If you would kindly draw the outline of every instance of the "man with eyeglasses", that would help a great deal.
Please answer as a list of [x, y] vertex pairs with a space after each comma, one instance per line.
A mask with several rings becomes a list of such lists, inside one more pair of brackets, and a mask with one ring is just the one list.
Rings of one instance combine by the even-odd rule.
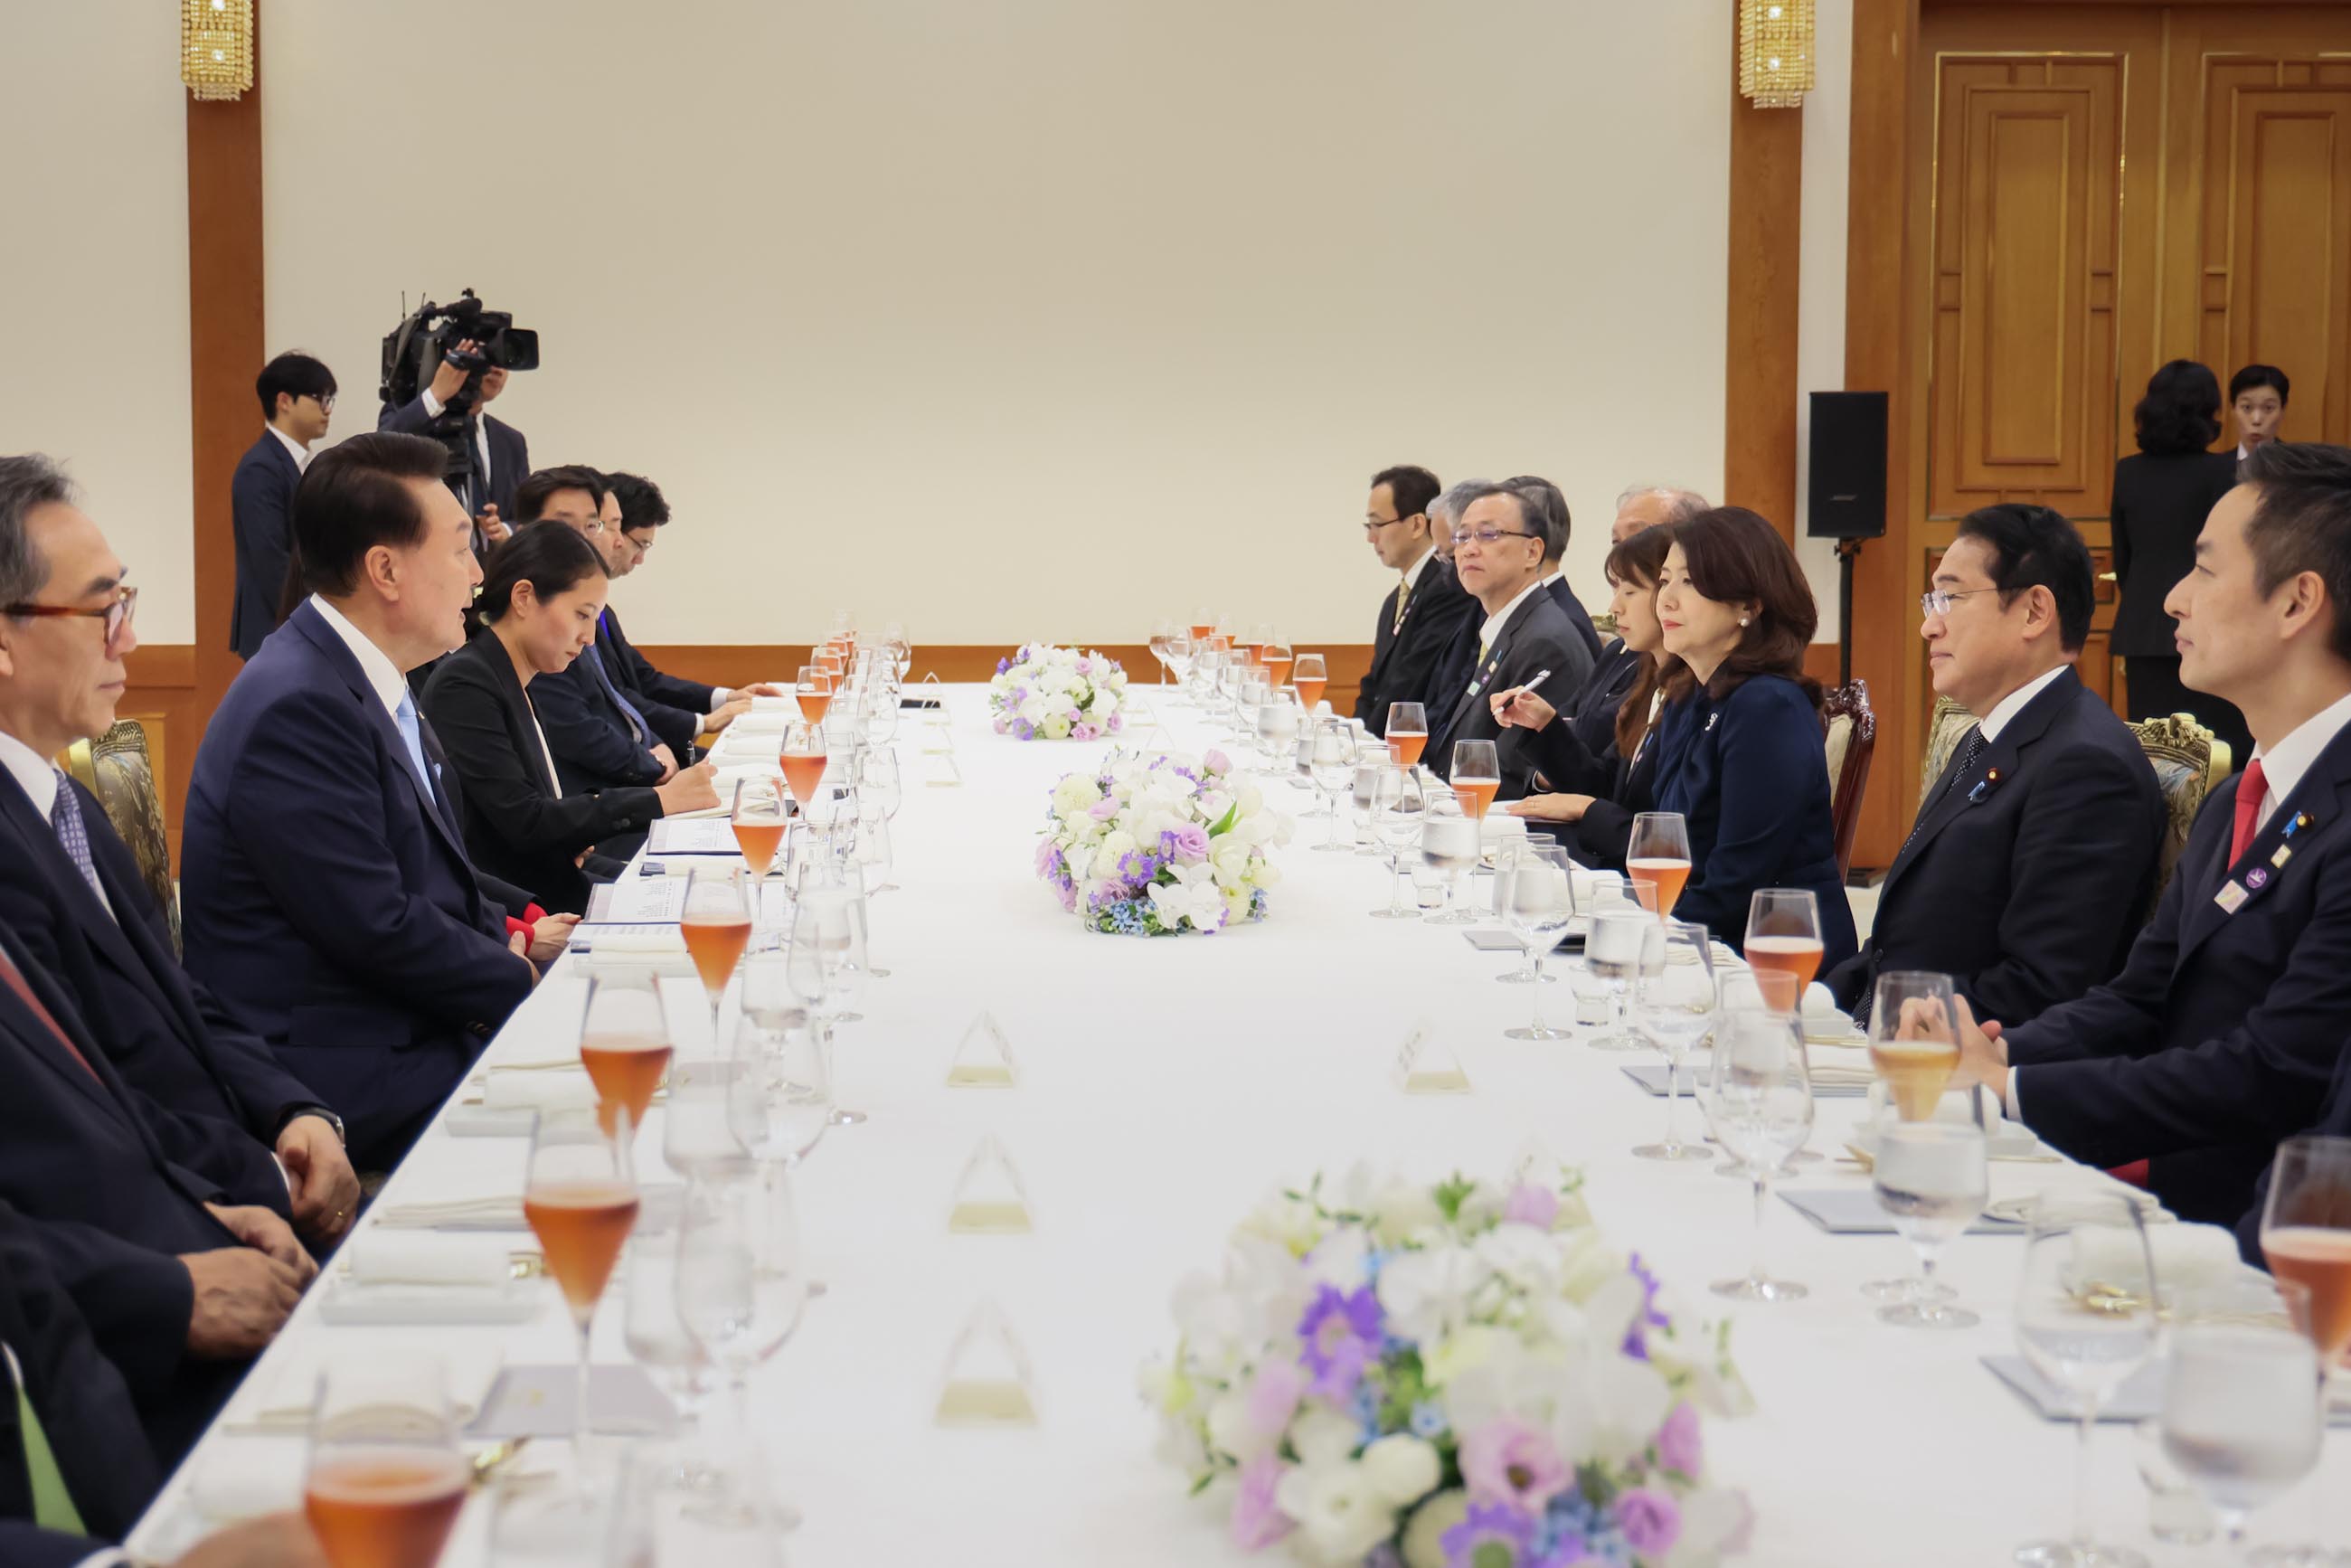
[[1474, 617], [1476, 606], [1446, 562], [1437, 558], [1432, 512], [1442, 489], [1435, 474], [1416, 465], [1399, 465], [1383, 470], [1373, 477], [1363, 525], [1364, 538], [1384, 569], [1398, 573], [1398, 583], [1383, 601], [1375, 622], [1373, 658], [1361, 683], [1354, 716], [1375, 736], [1384, 735], [1391, 703], [1424, 701], [1439, 659]]
[[291, 351], [269, 361], [258, 376], [256, 387], [267, 427], [239, 461], [232, 484], [235, 573], [231, 645], [241, 659], [250, 659], [282, 619], [292, 539], [292, 496], [315, 445], [328, 432], [338, 387], [329, 369], [315, 358]]
[[1970, 514], [1934, 569], [1921, 627], [1934, 690], [1977, 716], [1939, 776], [1927, 786], [1915, 823], [1885, 878], [1869, 940], [1825, 978], [1840, 1005], [1866, 1019], [1878, 974], [1915, 970], [1948, 973], [1979, 1015], [2017, 1025], [2111, 978], [2127, 954], [2153, 894], [2166, 810], [2153, 771], [2130, 729], [2074, 672], [2090, 628], [2095, 596], [2089, 552], [2071, 522], [2045, 507], [2004, 503]]
[[1540, 691], [1571, 693], [1580, 689], [1594, 663], [1592, 649], [1547, 589], [1547, 561], [1558, 555], [1558, 542], [1541, 501], [1524, 489], [1496, 484], [1470, 495], [1455, 534], [1454, 562], [1460, 582], [1484, 614], [1471, 617], [1458, 635], [1456, 651], [1427, 703], [1430, 734], [1425, 758], [1440, 777], [1448, 775], [1452, 747], [1464, 738], [1497, 741], [1501, 780], [1499, 800], [1523, 797], [1534, 770], [1523, 727], [1505, 730], [1491, 712], [1487, 694], [1541, 682]]

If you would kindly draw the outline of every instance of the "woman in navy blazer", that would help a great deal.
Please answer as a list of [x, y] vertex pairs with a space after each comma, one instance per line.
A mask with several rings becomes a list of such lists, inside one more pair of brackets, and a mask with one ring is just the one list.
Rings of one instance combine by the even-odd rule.
[[1818, 685], [1802, 674], [1801, 661], [1818, 622], [1814, 603], [1792, 549], [1767, 521], [1745, 508], [1721, 507], [1677, 526], [1656, 601], [1665, 652], [1665, 704], [1655, 737], [1657, 810], [1685, 817], [1694, 869], [1673, 914], [1701, 925], [1735, 950], [1741, 948], [1751, 894], [1762, 888], [1809, 889], [1817, 896], [1824, 946], [1823, 969], [1832, 968], [1857, 948], [1850, 908], [1836, 865]]

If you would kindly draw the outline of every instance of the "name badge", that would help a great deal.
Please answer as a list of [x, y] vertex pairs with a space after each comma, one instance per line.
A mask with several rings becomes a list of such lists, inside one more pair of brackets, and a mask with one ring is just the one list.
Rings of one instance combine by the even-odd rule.
[[2292, 857], [2293, 852], [2289, 846], [2281, 843], [2272, 857], [2271, 863], [2273, 868], [2283, 868]]
[[2232, 878], [2214, 895], [2214, 901], [2225, 914], [2233, 914], [2246, 902], [2248, 895], [2246, 889]]

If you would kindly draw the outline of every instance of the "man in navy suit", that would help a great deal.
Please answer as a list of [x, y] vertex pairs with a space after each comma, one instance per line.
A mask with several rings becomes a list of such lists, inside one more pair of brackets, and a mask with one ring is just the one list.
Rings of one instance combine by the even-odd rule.
[[184, 975], [172, 951], [166, 920], [96, 799], [49, 759], [112, 726], [128, 654], [138, 644], [122, 584], [127, 571], [95, 523], [75, 506], [64, 476], [41, 457], [0, 457], [0, 544], [1, 604], [58, 612], [0, 617], [0, 921], [27, 945], [35, 962], [62, 982], [127, 1082], [183, 1117], [210, 1146], [195, 1165], [232, 1184], [247, 1179], [278, 1197], [314, 1240], [330, 1242], [349, 1226], [360, 1197], [334, 1113]]
[[1571, 535], [1572, 518], [1564, 496], [1556, 485], [1538, 476], [1520, 476], [1503, 481], [1503, 485], [1524, 495], [1540, 507], [1543, 514], [1546, 556], [1543, 565], [1546, 587], [1596, 662], [1604, 651], [1604, 642], [1583, 604], [1572, 590], [1564, 575], [1563, 554]]
[[2151, 923], [2115, 980], [2011, 1030], [1963, 1027], [1961, 1081], [2004, 1088], [2013, 1114], [2069, 1155], [2110, 1168], [2147, 1160], [2147, 1184], [2182, 1218], [2234, 1225], [2244, 1213], [2277, 1142], [2314, 1124], [2339, 1069], [2351, 1005], [2351, 449], [2314, 444], [2263, 446], [2248, 464], [2247, 478], [2216, 504], [2196, 543], [2196, 567], [2169, 594], [2185, 683], [2238, 705], [2257, 741], [2252, 761], [2209, 799]]
[[[447, 476], [447, 482], [474, 520], [473, 549], [481, 556], [509, 536], [517, 517], [516, 491], [530, 471], [526, 438], [517, 429], [486, 413], [486, 406], [505, 390], [510, 372], [503, 367], [485, 368], [462, 421], [463, 443], [468, 457], [469, 472]], [[471, 340], [458, 342], [436, 368], [432, 382], [407, 403], [381, 409], [378, 430], [435, 437], [434, 423], [465, 388], [470, 375], [453, 357], [475, 353], [479, 345]]]
[[465, 855], [448, 779], [402, 675], [464, 641], [464, 612], [482, 575], [472, 548], [472, 520], [441, 481], [445, 453], [423, 437], [372, 433], [349, 440], [317, 459], [296, 498], [297, 572], [309, 595], [233, 685], [203, 737], [186, 804], [183, 859], [183, 925], [188, 969], [346, 1119], [351, 1158], [360, 1169], [387, 1169], [464, 1077], [484, 1043], [536, 982], [531, 951], [550, 958], [568, 926], [559, 918], [535, 933], [512, 932]]
[[[611, 674], [636, 697], [695, 716], [709, 716], [697, 720], [697, 730], [721, 731], [739, 714], [748, 711], [752, 696], [781, 697], [789, 694], [774, 683], [756, 683], [738, 687], [716, 686], [668, 674], [656, 669], [628, 640], [609, 601], [599, 620], [597, 643]], [[610, 571], [614, 578], [626, 577], [643, 566], [661, 529], [671, 521], [672, 513], [657, 484], [639, 476], [617, 472], [605, 475], [610, 497], [618, 509], [621, 549]]]
[[1360, 685], [1354, 716], [1375, 736], [1384, 736], [1389, 707], [1395, 702], [1426, 702], [1437, 664], [1477, 616], [1476, 605], [1437, 552], [1436, 530], [1441, 527], [1430, 514], [1439, 498], [1439, 481], [1427, 469], [1400, 465], [1374, 476], [1363, 524], [1367, 541], [1383, 567], [1398, 573], [1398, 585], [1383, 600], [1376, 618], [1373, 657]]
[[257, 378], [256, 390], [267, 424], [264, 434], [242, 456], [233, 476], [232, 496], [235, 566], [231, 645], [241, 659], [250, 659], [280, 620], [292, 543], [292, 496], [315, 445], [327, 434], [338, 388], [331, 372], [320, 361], [299, 353], [287, 353], [271, 360]]
[[2091, 557], [2072, 523], [2047, 507], [2004, 503], [1969, 515], [1934, 570], [1922, 624], [1934, 690], [1980, 716], [1923, 800], [1915, 824], [1882, 883], [1872, 935], [1857, 954], [1825, 977], [1839, 1004], [1866, 1018], [1878, 974], [1908, 970], [1948, 972], [1979, 1015], [2013, 1027], [2114, 976], [2128, 953], [2152, 894], [2166, 811], [2151, 767], [2130, 730], [2074, 673], [2095, 607]]

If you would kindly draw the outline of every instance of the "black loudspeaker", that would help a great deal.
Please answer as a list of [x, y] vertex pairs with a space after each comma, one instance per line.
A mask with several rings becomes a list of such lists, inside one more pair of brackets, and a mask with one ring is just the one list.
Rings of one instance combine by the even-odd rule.
[[1886, 530], [1889, 395], [1883, 392], [1816, 392], [1810, 393], [1809, 485], [1806, 526], [1810, 538], [1865, 538], [1882, 537]]

